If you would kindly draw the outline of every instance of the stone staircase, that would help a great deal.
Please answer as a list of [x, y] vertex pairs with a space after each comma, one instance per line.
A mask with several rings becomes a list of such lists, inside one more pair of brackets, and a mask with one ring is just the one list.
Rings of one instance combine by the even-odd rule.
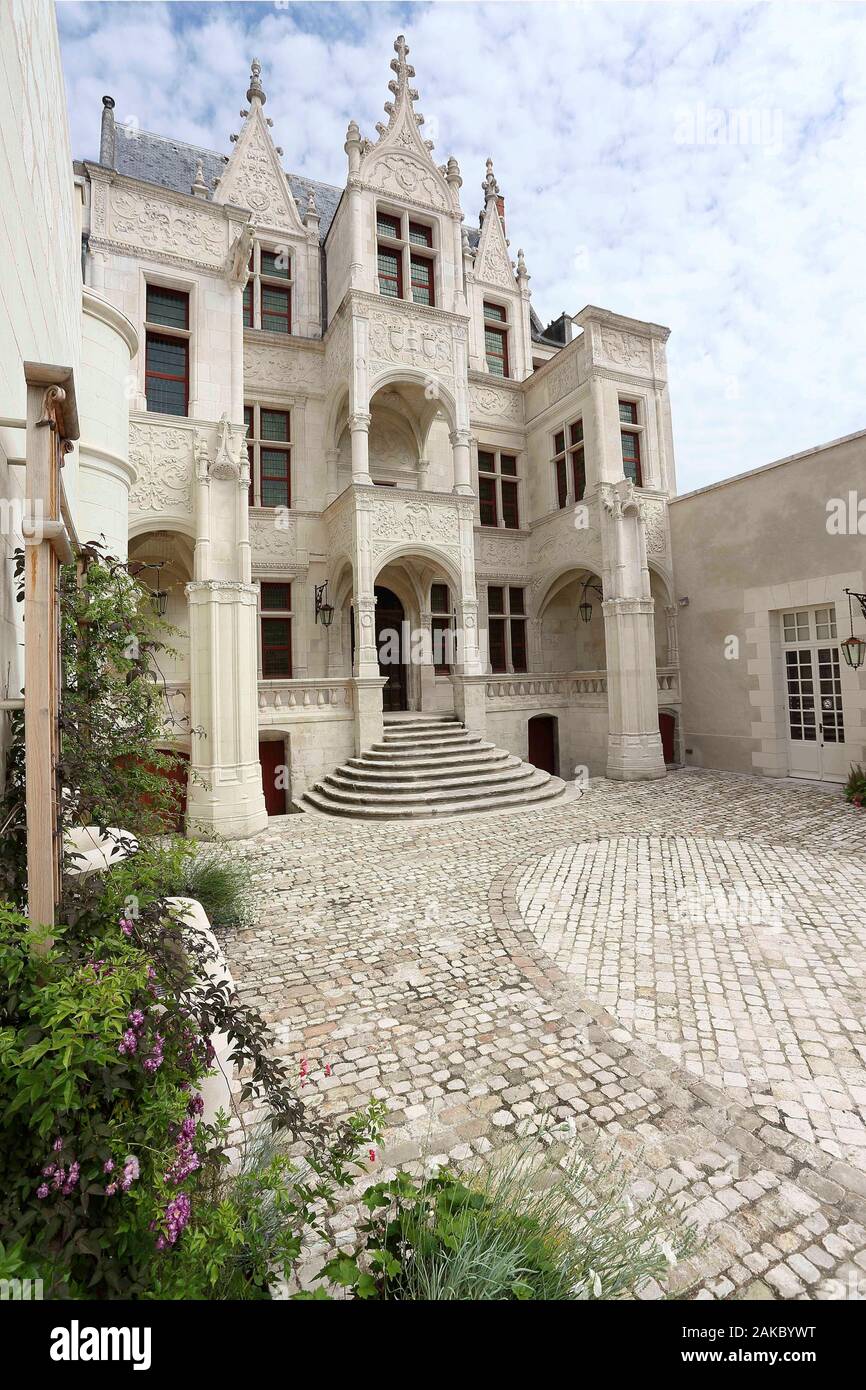
[[384, 715], [384, 740], [349, 760], [304, 794], [299, 805], [332, 815], [378, 820], [453, 816], [503, 809], [528, 807], [561, 797], [565, 786], [564, 782], [481, 739], [479, 735], [469, 731], [451, 714], [418, 714]]

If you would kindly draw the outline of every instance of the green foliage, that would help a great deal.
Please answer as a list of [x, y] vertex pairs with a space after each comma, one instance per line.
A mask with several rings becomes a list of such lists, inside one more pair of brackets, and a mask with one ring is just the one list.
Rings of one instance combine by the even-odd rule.
[[847, 781], [844, 787], [844, 796], [848, 802], [860, 808], [866, 807], [866, 770], [859, 764], [852, 764]]
[[[179, 788], [166, 776], [181, 762], [176, 754], [155, 749], [170, 736], [169, 709], [158, 667], [172, 629], [159, 618], [150, 597], [122, 563], [106, 555], [98, 544], [83, 547], [76, 563], [61, 568], [58, 595], [61, 664], [59, 773], [64, 787], [59, 811], [63, 829], [77, 825], [120, 826], [139, 835], [160, 833], [175, 826], [179, 812]], [[12, 714], [3, 792], [0, 798], [0, 895], [23, 909], [26, 899], [26, 837], [23, 715]], [[18, 598], [23, 599], [23, 550], [14, 556]]]
[[[303, 1230], [318, 1228], [337, 1191], [354, 1181], [359, 1150], [378, 1139], [383, 1107], [377, 1104], [333, 1128], [311, 1117], [295, 1094], [286, 1063], [271, 1056], [271, 1040], [259, 1015], [234, 1001], [225, 982], [207, 978], [211, 947], [173, 919], [162, 902], [142, 905], [138, 919], [117, 921], [108, 892], [91, 907], [82, 902], [75, 926], [54, 927], [53, 944], [42, 951], [28, 920], [0, 907], [0, 1109], [6, 1120], [0, 1136], [0, 1230], [45, 1282], [47, 1297], [267, 1297], [273, 1281], [296, 1258]], [[208, 1038], [223, 1031], [233, 1040], [235, 1061], [247, 1070], [242, 1094], [265, 1101], [276, 1134], [285, 1131], [304, 1145], [303, 1165], [290, 1164], [275, 1137], [272, 1151], [258, 1151], [237, 1178], [226, 1174], [225, 1126], [204, 1124], [195, 1092], [213, 1061]]]
[[609, 1160], [594, 1170], [591, 1156], [563, 1146], [548, 1132], [512, 1146], [482, 1170], [460, 1174], [448, 1171], [418, 1179], [401, 1170], [393, 1180], [371, 1186], [361, 1199], [370, 1212], [362, 1244], [352, 1257], [337, 1256], [325, 1265], [320, 1276], [347, 1289], [354, 1297], [406, 1301], [445, 1301], [613, 1299], [623, 1297], [691, 1251], [694, 1233], [682, 1227], [662, 1193], [637, 1203], [628, 1195], [628, 1181], [621, 1163]]
[[162, 832], [178, 819], [177, 790], [166, 775], [179, 761], [176, 754], [157, 752], [154, 746], [166, 738], [167, 705], [159, 675], [159, 658], [172, 631], [159, 617], [149, 596], [122, 563], [106, 556], [98, 545], [83, 548], [76, 564], [62, 567], [59, 592], [62, 686], [60, 720], [62, 775], [66, 790], [65, 816], [69, 824], [117, 826], [142, 834]]
[[122, 907], [122, 896], [143, 895], [150, 901], [170, 896], [191, 897], [200, 902], [212, 924], [224, 928], [242, 928], [251, 924], [252, 883], [248, 867], [232, 848], [219, 842], [197, 842], [176, 837], [166, 840], [146, 843], [130, 861], [119, 865], [111, 874], [113, 899]]

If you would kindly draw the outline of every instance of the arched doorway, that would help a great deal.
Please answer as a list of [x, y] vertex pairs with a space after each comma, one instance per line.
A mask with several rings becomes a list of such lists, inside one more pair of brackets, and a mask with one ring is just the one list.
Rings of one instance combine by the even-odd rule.
[[376, 600], [375, 615], [376, 639], [380, 674], [386, 677], [386, 684], [383, 690], [383, 711], [388, 712], [407, 710], [407, 688], [406, 653], [404, 649], [404, 628], [405, 612], [402, 604], [394, 592], [386, 587], [376, 586], [374, 592]]
[[528, 761], [537, 768], [546, 771], [554, 776], [558, 775], [558, 720], [554, 715], [537, 715], [528, 720]]

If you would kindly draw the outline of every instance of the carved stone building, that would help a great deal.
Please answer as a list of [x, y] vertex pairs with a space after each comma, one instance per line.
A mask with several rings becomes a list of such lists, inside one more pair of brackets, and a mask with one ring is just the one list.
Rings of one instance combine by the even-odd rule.
[[[452, 809], [549, 797], [579, 768], [621, 779], [660, 777], [677, 757], [679, 679], [667, 504], [675, 486], [664, 328], [593, 307], [543, 328], [532, 308], [524, 252], [512, 256], [503, 194], [488, 160], [480, 218], [464, 214], [457, 160], [437, 164], [417, 110], [405, 40], [396, 40], [390, 100], [374, 141], [348, 125], [346, 185], [340, 189], [286, 174], [274, 142], [258, 62], [254, 62], [241, 127], [228, 157], [115, 123], [112, 98], [104, 98], [100, 161], [77, 166], [85, 191], [85, 279], [97, 319], [115, 321], [114, 347], [105, 347], [106, 412], [119, 420], [111, 439], [80, 449], [83, 530], [140, 563], [180, 634], [166, 677], [173, 717], [166, 739], [190, 756], [189, 814], [192, 823], [234, 836], [256, 832], [271, 812], [305, 796], [324, 809], [409, 814], [417, 801]], [[420, 749], [422, 777], [408, 797], [398, 784]]]

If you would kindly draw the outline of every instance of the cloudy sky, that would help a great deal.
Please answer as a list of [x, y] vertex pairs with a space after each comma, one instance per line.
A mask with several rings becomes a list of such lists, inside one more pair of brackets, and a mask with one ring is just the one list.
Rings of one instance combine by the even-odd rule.
[[512, 249], [525, 248], [535, 308], [543, 321], [590, 303], [669, 326], [671, 393], [681, 492], [866, 427], [866, 4], [470, 3], [69, 3], [58, 7], [75, 157], [97, 157], [102, 93], [114, 94], [120, 120], [228, 153], [244, 102], [250, 57], [261, 58], [268, 111], [289, 170], [340, 185], [346, 176], [343, 143], [350, 116], [371, 136], [383, 110], [395, 34], [405, 31], [437, 162], [455, 153], [462, 169], [464, 210], [476, 220], [486, 157], [491, 154], [506, 203]]

